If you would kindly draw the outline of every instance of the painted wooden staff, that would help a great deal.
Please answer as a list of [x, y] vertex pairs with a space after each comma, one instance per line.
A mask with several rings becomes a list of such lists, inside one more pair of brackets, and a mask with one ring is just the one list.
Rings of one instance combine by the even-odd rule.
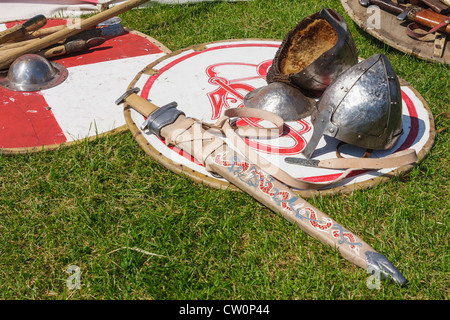
[[7, 68], [14, 60], [23, 55], [29, 53], [35, 53], [50, 46], [79, 33], [82, 31], [95, 26], [104, 21], [149, 1], [147, 0], [130, 0], [119, 5], [113, 7], [81, 21], [77, 28], [72, 27], [67, 27], [54, 33], [30, 43], [24, 46], [11, 50], [4, 54], [0, 55], [0, 70]]
[[[184, 113], [176, 109], [176, 102], [160, 108], [138, 95], [139, 88], [135, 88], [128, 91], [117, 100], [116, 104], [125, 103], [125, 109], [131, 107], [148, 119], [143, 124], [150, 132], [165, 139], [166, 143], [175, 145], [203, 162], [207, 170], [218, 174], [252, 196], [270, 209], [280, 214], [289, 221], [296, 224], [308, 234], [325, 244], [338, 249], [344, 258], [369, 272], [379, 274], [382, 279], [391, 278], [396, 282], [402, 285], [406, 284], [406, 279], [388, 259], [376, 251], [356, 235], [301, 198], [288, 186], [275, 179], [261, 168], [231, 148], [220, 138], [210, 132], [205, 130], [202, 123], [194, 119], [185, 117]], [[282, 119], [270, 113], [272, 122], [277, 122], [278, 127], [282, 128]], [[253, 116], [252, 111], [258, 112], [262, 110], [243, 108], [246, 113], [241, 115], [245, 117]], [[230, 127], [224, 127], [226, 131], [234, 130]]]

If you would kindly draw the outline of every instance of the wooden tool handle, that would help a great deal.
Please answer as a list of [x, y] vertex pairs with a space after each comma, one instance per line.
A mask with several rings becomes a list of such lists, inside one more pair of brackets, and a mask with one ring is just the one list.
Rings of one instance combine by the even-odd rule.
[[149, 0], [129, 0], [129, 1], [111, 8], [88, 18], [81, 21], [78, 29], [74, 28], [68, 27], [49, 35], [30, 44], [7, 52], [8, 53], [0, 56], [0, 70], [7, 68], [14, 60], [23, 55], [29, 53], [35, 53], [54, 44], [59, 42], [84, 30], [95, 26], [99, 23], [127, 11], [148, 1]]
[[126, 98], [126, 102], [142, 115], [147, 118], [150, 114], [159, 109], [159, 107], [147, 100], [136, 94], [132, 94]]
[[[217, 173], [274, 211], [281, 214], [285, 219], [296, 224], [307, 233], [325, 244], [337, 249], [348, 260], [372, 273], [379, 272], [385, 277], [391, 276], [394, 281], [402, 285], [406, 283], [406, 279], [387, 258], [377, 252], [357, 236], [300, 197], [286, 185], [275, 179], [256, 164], [252, 163], [246, 158], [226, 144], [224, 140], [204, 129], [202, 124], [193, 119], [186, 118], [183, 114], [179, 114], [173, 123], [164, 125], [160, 130], [160, 136], [182, 149], [204, 164], [207, 170]], [[140, 89], [134, 88], [124, 93], [120, 98], [116, 100], [116, 104], [125, 103], [146, 117], [159, 108], [136, 94]]]
[[38, 15], [28, 20], [22, 25], [26, 32], [30, 32], [35, 31], [41, 28], [46, 25], [47, 21], [46, 17], [43, 15]]
[[438, 0], [419, 0], [423, 3], [429, 7], [435, 12], [440, 13], [444, 13], [448, 11], [449, 9], [449, 7], [443, 3]]
[[81, 51], [89, 49], [96, 46], [100, 45], [105, 42], [106, 39], [102, 38], [95, 38], [87, 40], [79, 39], [68, 42], [62, 45], [55, 46], [38, 52], [38, 54], [46, 58], [51, 58], [56, 56], [73, 54]]
[[[415, 9], [419, 7], [414, 7], [416, 8], [412, 8], [412, 14], [408, 14], [408, 19], [418, 23], [419, 24], [431, 28], [433, 28], [437, 26], [450, 18], [444, 15], [435, 12], [431, 10], [419, 8], [417, 11]], [[405, 12], [407, 9], [407, 7], [400, 5], [389, 0], [371, 0], [366, 3], [371, 4], [379, 6], [382, 9], [395, 14], [399, 14]], [[447, 24], [438, 30], [446, 33], [450, 33], [450, 24]]]
[[28, 20], [22, 24], [18, 24], [1, 32], [0, 33], [0, 44], [3, 43], [16, 40], [24, 36], [28, 32], [32, 31], [37, 30], [45, 25], [47, 21], [46, 17], [42, 15], [38, 15]]

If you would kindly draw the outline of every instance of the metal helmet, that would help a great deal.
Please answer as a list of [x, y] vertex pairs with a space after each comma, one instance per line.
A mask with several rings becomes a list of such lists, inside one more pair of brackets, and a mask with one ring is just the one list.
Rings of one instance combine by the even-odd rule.
[[47, 59], [37, 54], [25, 54], [14, 61], [11, 65], [6, 76], [0, 76], [0, 86], [15, 91], [37, 91], [53, 87], [64, 81], [68, 77], [68, 72], [66, 68], [60, 64], [48, 61]]
[[392, 148], [402, 133], [402, 101], [400, 84], [388, 58], [382, 54], [376, 54], [343, 72], [334, 83], [329, 86], [324, 92], [311, 116], [314, 127], [312, 136], [302, 153], [307, 158], [311, 157], [323, 135], [327, 135], [347, 143], [368, 149], [383, 150]]
[[322, 8], [322, 10], [304, 19], [294, 28], [287, 33], [273, 60], [272, 65], [267, 74], [267, 83], [278, 82], [284, 82], [312, 93], [322, 92], [345, 70], [358, 63], [357, 49], [352, 35], [349, 30], [346, 22], [342, 16], [334, 10]]
[[296, 121], [310, 115], [314, 108], [315, 104], [315, 100], [304, 95], [297, 89], [284, 83], [278, 82], [274, 82], [262, 87], [255, 89], [247, 94], [244, 98], [244, 106], [269, 111], [278, 115], [285, 121]]

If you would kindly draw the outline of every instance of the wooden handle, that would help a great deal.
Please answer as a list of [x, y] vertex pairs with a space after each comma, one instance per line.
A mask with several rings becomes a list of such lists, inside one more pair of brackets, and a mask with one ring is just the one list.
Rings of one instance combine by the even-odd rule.
[[420, 0], [421, 2], [425, 4], [433, 10], [433, 11], [438, 13], [445, 12], [449, 9], [449, 7], [443, 3], [438, 0]]
[[58, 25], [60, 26], [55, 26], [38, 30], [33, 32], [30, 34], [30, 38], [39, 38], [54, 33], [63, 29], [67, 26], [65, 25]]
[[16, 59], [21, 56], [28, 53], [35, 53], [54, 44], [59, 42], [84, 30], [95, 26], [99, 23], [104, 21], [116, 15], [120, 14], [144, 3], [149, 1], [147, 0], [129, 0], [129, 1], [111, 8], [88, 18], [81, 21], [78, 29], [67, 27], [63, 29], [27, 45], [7, 52], [7, 53], [0, 56], [0, 70], [8, 68], [11, 63]]
[[[12, 43], [8, 43], [1, 45], [0, 46], [0, 51], [13, 49], [23, 47], [32, 43], [34, 43], [39, 40], [38, 38], [36, 39], [30, 39]], [[0, 56], [4, 54], [0, 52]]]
[[30, 19], [23, 24], [23, 26], [26, 32], [30, 32], [35, 31], [41, 28], [46, 25], [47, 21], [46, 17], [43, 15], [38, 15]]
[[46, 58], [50, 58], [61, 55], [68, 54], [64, 45], [60, 45], [51, 48], [40, 51], [36, 54], [38, 54]]
[[[433, 28], [450, 18], [444, 15], [435, 12], [431, 10], [426, 9], [415, 12], [412, 16], [412, 19], [408, 14], [408, 19], [412, 20], [417, 23], [430, 28]], [[407, 9], [405, 6], [399, 5], [389, 0], [370, 0], [370, 4], [378, 5], [380, 8], [392, 13], [398, 14], [402, 13]], [[447, 24], [438, 30], [446, 33], [450, 33], [450, 24]]]
[[0, 33], [0, 44], [5, 43], [17, 37], [17, 33], [20, 36], [22, 34], [23, 26], [21, 25], [16, 25], [12, 27], [5, 30]]
[[406, 10], [406, 7], [403, 6], [393, 2], [389, 0], [371, 0], [370, 3], [371, 4], [379, 6], [380, 8], [392, 13], [400, 14], [401, 13], [405, 10]]
[[28, 20], [22, 24], [18, 24], [0, 33], [0, 44], [3, 43], [16, 40], [24, 36], [28, 32], [32, 31], [37, 30], [45, 25], [47, 21], [46, 17], [42, 15], [38, 15]]
[[[446, 20], [450, 20], [450, 17], [447, 17], [444, 15], [436, 13], [430, 10], [421, 10], [423, 11], [419, 11], [415, 14], [415, 18], [414, 21], [422, 25], [430, 28], [434, 28], [435, 27]], [[446, 32], [444, 33], [450, 34], [450, 24], [448, 24], [439, 29], [439, 31]]]
[[[407, 281], [403, 276], [387, 258], [377, 252], [357, 236], [297, 195], [291, 188], [264, 172], [264, 168], [252, 163], [246, 158], [226, 144], [224, 140], [203, 129], [202, 124], [181, 114], [177, 117], [176, 121], [161, 128], [160, 135], [170, 142], [175, 142], [178, 147], [204, 163], [205, 167], [209, 170], [217, 173], [239, 188], [246, 192], [272, 210], [280, 214], [287, 220], [296, 224], [307, 233], [323, 243], [339, 250], [343, 257], [358, 266], [372, 272], [380, 272], [386, 276], [390, 276], [397, 282], [403, 285]], [[140, 96], [132, 92], [136, 92], [135, 88], [128, 91], [117, 100], [116, 104], [126, 103], [145, 117], [159, 108]]]

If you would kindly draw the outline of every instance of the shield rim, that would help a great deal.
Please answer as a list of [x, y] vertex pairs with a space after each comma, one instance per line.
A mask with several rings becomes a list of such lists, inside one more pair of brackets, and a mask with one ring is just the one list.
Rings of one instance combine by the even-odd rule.
[[[157, 162], [166, 168], [179, 175], [186, 176], [195, 182], [203, 184], [213, 188], [225, 190], [242, 191], [227, 181], [219, 180], [187, 167], [182, 164], [175, 162], [161, 154], [158, 150], [151, 145], [143, 135], [137, 124], [133, 120], [131, 114], [133, 109], [125, 102], [123, 105], [123, 112], [126, 124], [128, 128], [139, 145], [151, 159]], [[316, 196], [333, 195], [341, 193], [350, 193], [356, 190], [366, 189], [387, 181], [391, 178], [400, 174], [404, 174], [413, 169], [414, 165], [406, 165], [397, 168], [385, 174], [363, 181], [341, 186], [320, 190], [294, 190], [300, 197], [309, 198]], [[208, 45], [213, 44], [226, 42], [249, 41], [281, 41], [274, 39], [250, 38], [244, 39], [233, 39], [221, 40], [194, 45], [174, 51], [164, 56], [157, 59], [142, 69], [131, 82], [126, 90], [132, 90], [142, 75], [147, 73], [160, 63], [165, 60], [189, 50], [200, 50]], [[428, 114], [430, 125], [429, 137], [423, 147], [418, 154], [419, 162], [423, 160], [433, 145], [435, 140], [435, 129], [434, 120], [431, 110], [426, 102], [416, 89], [404, 80], [399, 77], [400, 85], [408, 87], [422, 103]]]

